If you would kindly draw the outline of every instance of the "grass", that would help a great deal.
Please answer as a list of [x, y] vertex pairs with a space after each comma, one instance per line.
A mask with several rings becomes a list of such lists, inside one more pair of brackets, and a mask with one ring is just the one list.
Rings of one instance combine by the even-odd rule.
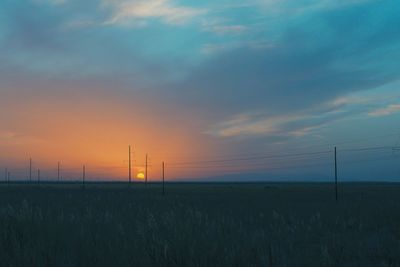
[[340, 187], [338, 204], [334, 199], [333, 185], [324, 184], [168, 184], [166, 195], [162, 195], [161, 185], [151, 184], [146, 187], [138, 184], [129, 189], [124, 184], [87, 184], [85, 190], [74, 184], [58, 185], [54, 184], [40, 185], [0, 185], [0, 256], [1, 266], [400, 266], [400, 184], [345, 184]]

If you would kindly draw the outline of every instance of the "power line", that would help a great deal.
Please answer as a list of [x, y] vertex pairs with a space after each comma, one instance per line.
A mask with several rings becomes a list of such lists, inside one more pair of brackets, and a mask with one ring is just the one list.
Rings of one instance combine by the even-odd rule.
[[[306, 161], [312, 161], [329, 160], [331, 159], [328, 155], [323, 157], [303, 158], [293, 158], [287, 159], [281, 158], [271, 159], [273, 160], [258, 162], [260, 161], [254, 161], [246, 162], [246, 166], [264, 166], [268, 164], [272, 164], [293, 163], [300, 163]], [[198, 164], [183, 165], [175, 164], [176, 165], [169, 164], [173, 167], [177, 167], [182, 169], [185, 168], [208, 168], [229, 167], [234, 167], [241, 166], [236, 163], [237, 162], [230, 161], [229, 162], [225, 162]]]
[[[309, 152], [301, 153], [296, 153], [276, 155], [253, 156], [253, 157], [232, 158], [228, 159], [210, 160], [195, 161], [179, 162], [171, 163], [170, 166], [183, 165], [195, 165], [213, 163], [235, 162], [240, 161], [244, 161], [261, 160], [265, 159], [286, 158], [308, 156], [319, 155], [331, 153], [331, 150], [326, 150], [324, 151]], [[388, 146], [379, 146], [375, 147], [354, 148], [340, 149], [340, 152], [357, 152], [363, 151], [386, 150], [391, 150], [395, 148]]]
[[379, 147], [374, 147], [358, 148], [346, 149], [342, 149], [339, 151], [344, 152], [353, 152], [364, 151], [368, 151], [381, 150], [394, 149], [394, 147], [390, 146], [377, 146]]
[[268, 155], [256, 157], [251, 157], [235, 158], [216, 160], [207, 160], [201, 161], [183, 162], [179, 162], [168, 164], [171, 165], [188, 165], [195, 164], [212, 163], [227, 162], [242, 161], [255, 160], [264, 159], [279, 158], [292, 157], [309, 155], [313, 155], [326, 154], [332, 152], [330, 151], [317, 151], [319, 152], [299, 153], [288, 154], [276, 155]]
[[[257, 170], [259, 166], [266, 170], [277, 169], [299, 168], [322, 165], [326, 165], [325, 161], [330, 160], [330, 156], [333, 150], [322, 150], [319, 151], [277, 154], [266, 154], [258, 156], [240, 157], [225, 158], [210, 160], [186, 161], [171, 163], [169, 168], [174, 169], [186, 169], [191, 170], [212, 168], [212, 171], [217, 171], [221, 169], [234, 170], [242, 171], [244, 169]], [[386, 151], [400, 151], [400, 146], [373, 146], [369, 147], [342, 148], [338, 150], [338, 154], [351, 153], [357, 153], [371, 151], [376, 151], [373, 153], [367, 153], [364, 155], [377, 155], [385, 152]], [[100, 171], [104, 172], [108, 170], [110, 171], [117, 170], [126, 168], [126, 166], [99, 166], [91, 168], [91, 170], [97, 172], [101, 176]], [[63, 171], [65, 171], [71, 175], [75, 175], [83, 167], [76, 167], [64, 168], [63, 166]], [[13, 169], [13, 175], [18, 177], [22, 174], [26, 175], [27, 167], [23, 168], [17, 168]], [[146, 160], [143, 166], [141, 165], [135, 165], [135, 167], [146, 168], [146, 179], [147, 177], [147, 167], [150, 167], [149, 163], [150, 159], [146, 156]], [[57, 179], [60, 180], [60, 162], [58, 162], [57, 171]], [[30, 158], [29, 163], [29, 175], [31, 177], [32, 161]], [[341, 164], [347, 164], [346, 158], [340, 160]], [[312, 161], [313, 164], [308, 164], [308, 161]], [[47, 170], [53, 171], [53, 167]], [[35, 159], [35, 165], [38, 165]], [[131, 155], [131, 151], [129, 151], [129, 155]], [[369, 159], [364, 160], [369, 162]], [[361, 157], [361, 155], [356, 157]]]

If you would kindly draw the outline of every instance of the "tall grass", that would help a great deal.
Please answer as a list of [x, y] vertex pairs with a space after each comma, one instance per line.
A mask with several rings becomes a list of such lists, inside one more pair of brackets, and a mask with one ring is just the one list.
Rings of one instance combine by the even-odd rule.
[[175, 185], [170, 187], [166, 196], [160, 194], [159, 188], [151, 187], [128, 190], [124, 188], [89, 187], [85, 189], [44, 187], [40, 188], [18, 187], [0, 187], [0, 266], [6, 266], [400, 266], [400, 186], [358, 187], [350, 184], [343, 190], [340, 202], [336, 204], [329, 185], [279, 185], [265, 188], [262, 184], [248, 185], [210, 185]]

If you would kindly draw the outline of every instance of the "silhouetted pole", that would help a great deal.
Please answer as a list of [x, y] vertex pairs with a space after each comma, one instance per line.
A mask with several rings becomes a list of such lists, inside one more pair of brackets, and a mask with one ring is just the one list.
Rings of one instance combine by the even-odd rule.
[[10, 183], [11, 178], [11, 174], [9, 171], [8, 174], [7, 180], [8, 186]]
[[5, 177], [4, 182], [7, 183], [7, 180], [8, 170], [9, 169], [5, 168], [5, 175], [4, 179]]
[[165, 195], [165, 164], [166, 163], [162, 162], [162, 181], [163, 195]]
[[335, 168], [335, 200], [338, 201], [338, 186], [337, 171], [337, 149], [335, 146], [334, 152]]
[[82, 187], [85, 188], [85, 180], [86, 176], [85, 178], [86, 174], [86, 168], [84, 164], [83, 166], [82, 181]]
[[29, 177], [29, 181], [32, 182], [32, 158], [30, 158], [30, 162]]
[[146, 158], [145, 169], [145, 184], [147, 187], [148, 175], [148, 154], [146, 154]]
[[392, 148], [393, 152], [395, 152], [400, 151], [400, 146], [396, 146]]
[[131, 177], [132, 179], [131, 172], [131, 146], [129, 146], [129, 160], [128, 158], [129, 162], [129, 185], [131, 185]]
[[40, 169], [38, 169], [37, 172], [37, 181], [39, 185], [40, 183]]
[[60, 181], [60, 162], [58, 162], [58, 164], [57, 168], [58, 166], [57, 171], [57, 179], [59, 183]]

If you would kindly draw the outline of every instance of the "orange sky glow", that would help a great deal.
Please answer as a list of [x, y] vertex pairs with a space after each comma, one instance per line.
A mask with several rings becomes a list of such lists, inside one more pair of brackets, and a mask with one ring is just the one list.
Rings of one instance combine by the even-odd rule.
[[[194, 157], [205, 157], [212, 149], [205, 136], [194, 132], [193, 127], [196, 123], [193, 115], [187, 112], [183, 114], [178, 111], [144, 99], [139, 99], [105, 92], [96, 94], [82, 90], [70, 90], [68, 94], [61, 95], [56, 93], [48, 95], [46, 89], [40, 93], [9, 93], [0, 103], [8, 112], [0, 115], [3, 122], [3, 129], [0, 134], [1, 160], [12, 165], [22, 177], [27, 174], [28, 160], [32, 157], [35, 170], [40, 167], [50, 180], [55, 174], [58, 160], [62, 162], [63, 176], [67, 179], [77, 179], [80, 175], [81, 165], [87, 164], [88, 178], [125, 180], [128, 174], [128, 145], [132, 145], [132, 152], [133, 178], [139, 172], [144, 171], [146, 153], [149, 153], [149, 179], [159, 179], [161, 174], [161, 161], [172, 162]], [[168, 171], [168, 175], [172, 178], [183, 178], [194, 174], [183, 169], [175, 168]], [[200, 176], [208, 172], [204, 170], [195, 172]]]

